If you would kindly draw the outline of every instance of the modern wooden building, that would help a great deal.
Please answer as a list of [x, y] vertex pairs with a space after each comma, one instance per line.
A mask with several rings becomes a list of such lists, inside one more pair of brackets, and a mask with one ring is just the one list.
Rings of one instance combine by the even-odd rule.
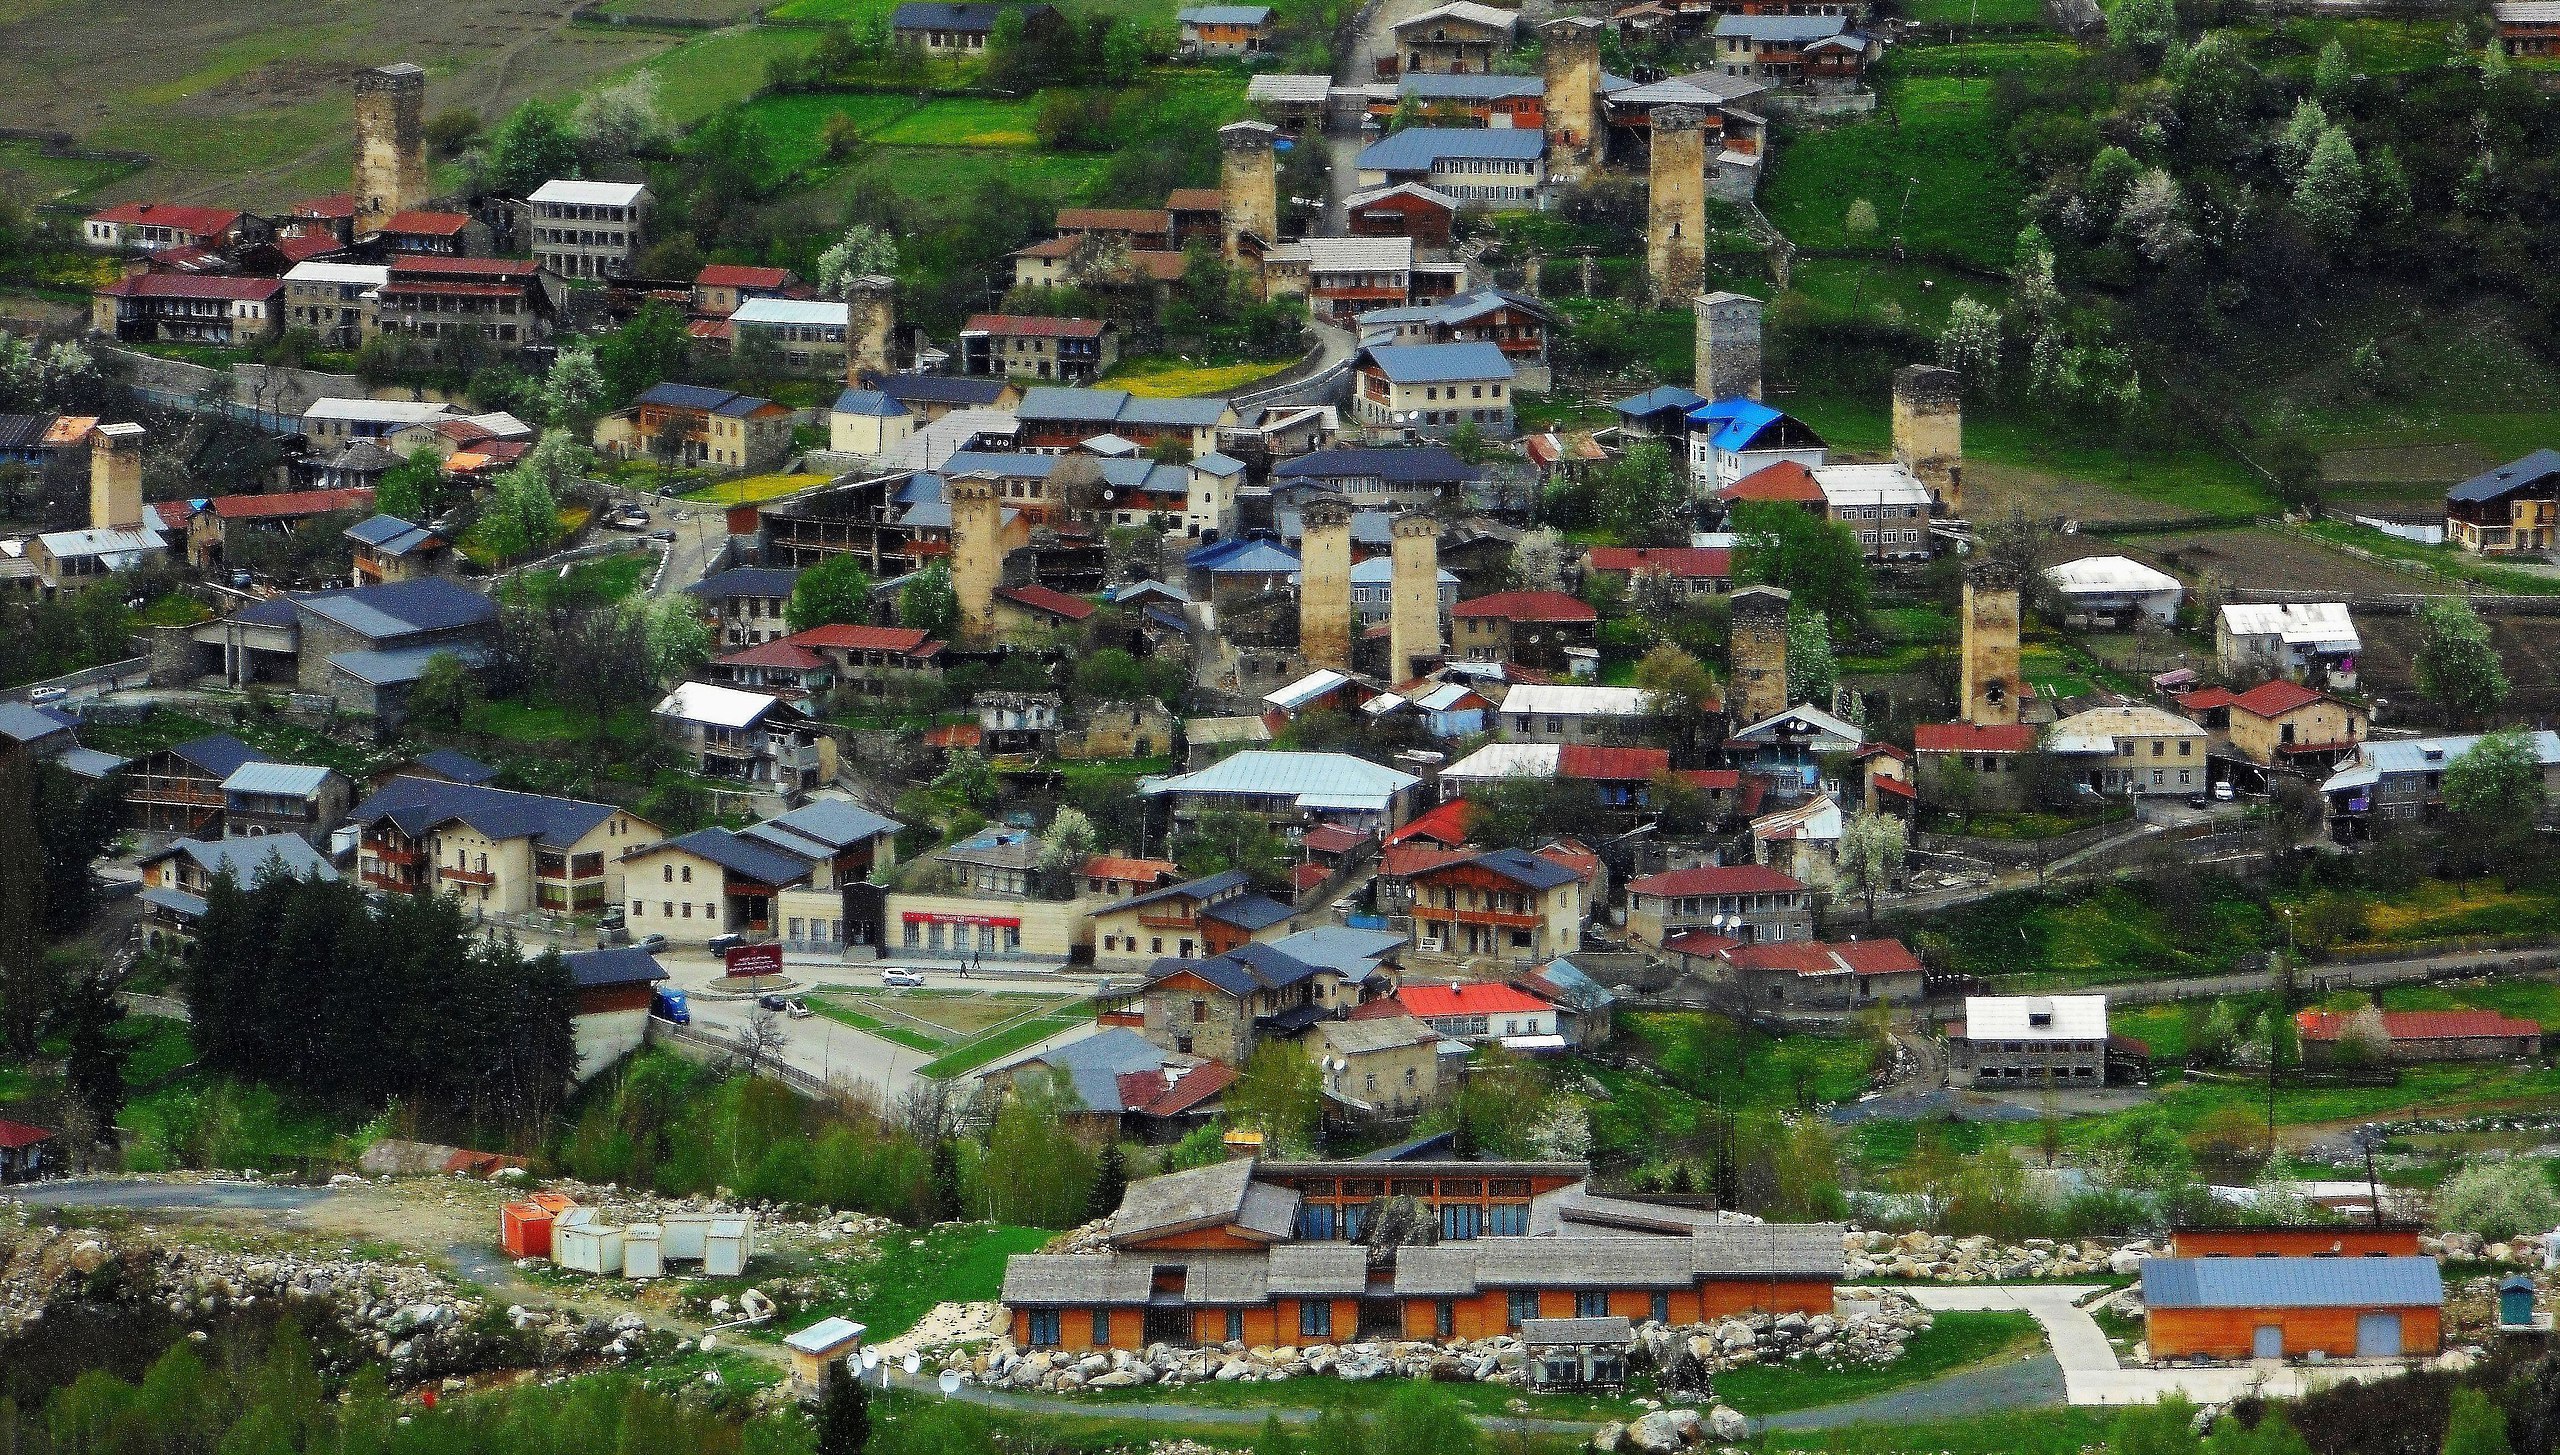
[[2381, 1255], [2363, 1257], [2283, 1256], [2152, 1258], [2140, 1265], [2148, 1348], [2153, 1359], [2202, 1358], [2214, 1359], [2391, 1358], [2436, 1354], [2441, 1348], [2443, 1284], [2434, 1258]]

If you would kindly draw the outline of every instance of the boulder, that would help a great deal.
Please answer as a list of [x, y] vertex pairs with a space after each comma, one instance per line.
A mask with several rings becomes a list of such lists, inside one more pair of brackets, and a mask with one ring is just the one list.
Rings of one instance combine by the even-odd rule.
[[1675, 1455], [1694, 1442], [1701, 1427], [1700, 1415], [1693, 1409], [1659, 1410], [1642, 1416], [1628, 1425], [1625, 1436], [1626, 1445], [1646, 1455]]
[[1750, 1432], [1749, 1420], [1739, 1412], [1725, 1405], [1719, 1404], [1712, 1407], [1707, 1416], [1707, 1427], [1714, 1439], [1721, 1443], [1732, 1444], [1746, 1439]]

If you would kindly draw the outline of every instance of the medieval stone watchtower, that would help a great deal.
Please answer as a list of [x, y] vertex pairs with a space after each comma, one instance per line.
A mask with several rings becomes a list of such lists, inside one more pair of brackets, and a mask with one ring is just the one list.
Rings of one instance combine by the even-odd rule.
[[865, 375], [885, 375], [893, 370], [892, 343], [895, 316], [894, 279], [881, 275], [864, 275], [847, 281], [846, 379], [849, 387], [866, 387]]
[[1599, 43], [1603, 23], [1589, 17], [1571, 16], [1548, 20], [1538, 27], [1543, 40], [1542, 73], [1545, 85], [1545, 120], [1549, 176], [1578, 181], [1602, 162], [1603, 142], [1599, 113], [1601, 70]]
[[1693, 391], [1710, 401], [1762, 397], [1762, 301], [1730, 291], [1699, 295], [1693, 302], [1695, 321], [1695, 357]]
[[1275, 143], [1279, 130], [1266, 123], [1248, 120], [1231, 123], [1218, 131], [1222, 161], [1220, 190], [1222, 213], [1222, 243], [1225, 256], [1231, 262], [1240, 259], [1238, 238], [1248, 232], [1265, 242], [1276, 242], [1280, 234]]
[[1706, 159], [1705, 111], [1693, 106], [1663, 106], [1653, 111], [1647, 260], [1651, 290], [1657, 301], [1675, 305], [1695, 292], [1704, 272]]
[[1351, 531], [1352, 507], [1347, 499], [1337, 496], [1307, 498], [1300, 508], [1302, 530], [1300, 557], [1300, 655], [1310, 669], [1350, 670], [1351, 661], [1352, 594], [1351, 589], [1352, 544]]
[[146, 434], [144, 427], [130, 422], [95, 426], [90, 435], [90, 526], [96, 529], [139, 530], [143, 522], [143, 445]]
[[994, 645], [999, 635], [995, 618], [994, 594], [1001, 582], [1003, 568], [1002, 507], [998, 482], [990, 474], [974, 473], [956, 477], [947, 482], [951, 512], [950, 571], [959, 611], [959, 636], [963, 647], [982, 648]]
[[1791, 592], [1776, 586], [1753, 586], [1734, 592], [1731, 599], [1730, 699], [1738, 727], [1759, 722], [1787, 710], [1787, 634]]
[[1955, 370], [1917, 363], [1898, 370], [1893, 378], [1891, 432], [1894, 460], [1921, 482], [1949, 515], [1961, 515], [1962, 419], [1962, 378]]
[[356, 137], [353, 184], [356, 206], [355, 231], [359, 235], [378, 231], [388, 216], [420, 206], [429, 198], [423, 123], [426, 72], [416, 64], [401, 62], [372, 69], [357, 76], [355, 110]]
[[1438, 580], [1438, 522], [1428, 514], [1418, 512], [1401, 515], [1392, 522], [1392, 563], [1388, 673], [1392, 684], [1401, 684], [1419, 675], [1422, 660], [1443, 655]]
[[1960, 714], [1962, 721], [1981, 726], [2014, 725], [2021, 719], [2020, 628], [2021, 599], [2019, 583], [2009, 569], [1977, 552], [1962, 589], [1962, 631], [1960, 651]]

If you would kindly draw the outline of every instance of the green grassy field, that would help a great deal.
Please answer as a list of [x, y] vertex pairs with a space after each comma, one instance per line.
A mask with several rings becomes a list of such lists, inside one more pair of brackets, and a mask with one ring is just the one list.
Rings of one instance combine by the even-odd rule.
[[867, 140], [888, 146], [1029, 148], [1037, 145], [1032, 123], [1037, 108], [1029, 100], [1009, 101], [981, 98], [938, 98], [906, 113]]
[[638, 66], [658, 77], [660, 107], [672, 124], [689, 126], [726, 107], [748, 100], [765, 85], [767, 64], [776, 57], [806, 55], [819, 39], [815, 31], [782, 27], [747, 27], [715, 31], [684, 42]]
[[1845, 1403], [1992, 1361], [2022, 1357], [2042, 1347], [2043, 1335], [2031, 1316], [2009, 1312], [1950, 1312], [1935, 1314], [1931, 1327], [1911, 1337], [1903, 1358], [1885, 1366], [1830, 1369], [1811, 1362], [1746, 1366], [1718, 1374], [1714, 1386], [1718, 1399], [1747, 1414], [1758, 1416]]
[[759, 96], [738, 108], [743, 119], [767, 138], [775, 161], [785, 172], [794, 173], [823, 157], [821, 131], [831, 117], [840, 113], [851, 120], [865, 142], [874, 140], [881, 129], [925, 104], [912, 97], [860, 93], [814, 92]]
[[[1898, 232], [1912, 254], [1997, 270], [2007, 263], [2021, 223], [2027, 182], [2008, 157], [2004, 137], [1990, 110], [1988, 80], [1889, 75], [1881, 90], [1892, 115], [1802, 133], [1783, 141], [1762, 192], [1763, 210], [1800, 248], [1883, 253]], [[1855, 238], [1845, 228], [1847, 211], [1858, 198], [1870, 202], [1880, 221], [1875, 233]]]
[[[788, 1327], [770, 1323], [747, 1330], [746, 1337], [770, 1343], [823, 1317], [845, 1316], [865, 1325], [874, 1342], [908, 1332], [939, 1302], [991, 1300], [1000, 1290], [1007, 1257], [1036, 1251], [1057, 1235], [1053, 1231], [996, 1224], [972, 1223], [940, 1226], [921, 1234], [891, 1231], [878, 1243], [878, 1258], [846, 1268], [831, 1258], [822, 1271], [841, 1275], [835, 1295], [816, 1300]], [[738, 1281], [741, 1289], [753, 1279]]]
[[1091, 1011], [1080, 1004], [1021, 1022], [1006, 1029], [966, 1041], [919, 1069], [921, 1075], [943, 1080], [994, 1063], [1091, 1019]]
[[555, 608], [573, 608], [600, 605], [624, 600], [643, 588], [656, 567], [656, 553], [643, 549], [575, 563], [562, 570], [522, 573], [525, 593], [536, 603]]
[[2025, 27], [2042, 25], [2045, 20], [2041, 0], [1908, 0], [1904, 12], [1907, 18], [1925, 26], [1976, 26]]

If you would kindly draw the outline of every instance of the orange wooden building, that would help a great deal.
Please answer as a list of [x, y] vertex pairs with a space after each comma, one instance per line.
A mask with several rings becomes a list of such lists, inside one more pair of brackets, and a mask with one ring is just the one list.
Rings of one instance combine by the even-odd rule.
[[2194, 1357], [2215, 1359], [2386, 1358], [2432, 1355], [2441, 1350], [2443, 1288], [2438, 1266], [2432, 1258], [2382, 1255], [2369, 1257], [2223, 1256], [2145, 1259], [2140, 1270], [2149, 1351], [2154, 1360]]
[[[1839, 1225], [1724, 1225], [1692, 1210], [1596, 1196], [1581, 1185], [1588, 1169], [1571, 1163], [1488, 1164], [1455, 1162], [1258, 1164], [1242, 1160], [1133, 1183], [1115, 1220], [1109, 1253], [1015, 1256], [1008, 1264], [1002, 1296], [1017, 1345], [1072, 1351], [1172, 1343], [1310, 1344], [1367, 1338], [1472, 1339], [1518, 1330], [1525, 1320], [1605, 1317], [1695, 1323], [1742, 1311], [1829, 1312], [1843, 1260]], [[1408, 1197], [1439, 1220], [1441, 1243], [1401, 1248], [1375, 1266], [1357, 1238], [1374, 1202]]]
[[2178, 1228], [2171, 1231], [2173, 1257], [2418, 1257], [2420, 1229], [2414, 1224], [2356, 1225], [2331, 1226]]

